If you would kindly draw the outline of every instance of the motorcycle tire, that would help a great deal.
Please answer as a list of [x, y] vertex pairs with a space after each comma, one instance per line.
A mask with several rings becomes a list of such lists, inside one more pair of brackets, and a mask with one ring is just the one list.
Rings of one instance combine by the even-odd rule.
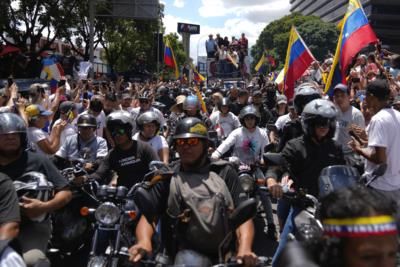
[[108, 261], [107, 257], [101, 256], [91, 256], [89, 260], [87, 266], [88, 267], [107, 267], [108, 265]]

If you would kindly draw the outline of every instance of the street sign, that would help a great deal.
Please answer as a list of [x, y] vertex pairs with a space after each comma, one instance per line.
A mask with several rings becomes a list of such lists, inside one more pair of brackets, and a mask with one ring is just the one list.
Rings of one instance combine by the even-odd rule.
[[177, 32], [180, 33], [198, 34], [200, 33], [200, 25], [189, 24], [185, 23], [179, 23], [178, 21], [178, 27]]

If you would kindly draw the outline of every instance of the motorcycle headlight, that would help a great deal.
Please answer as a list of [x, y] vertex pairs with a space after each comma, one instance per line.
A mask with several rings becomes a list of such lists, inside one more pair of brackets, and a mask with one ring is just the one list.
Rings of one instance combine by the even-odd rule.
[[119, 220], [121, 213], [120, 209], [114, 204], [110, 202], [105, 202], [98, 207], [95, 212], [95, 216], [96, 220], [103, 224], [107, 226], [110, 226], [114, 224]]
[[254, 187], [254, 180], [252, 176], [246, 173], [244, 173], [239, 175], [239, 182], [244, 191], [244, 192], [248, 193], [253, 191]]

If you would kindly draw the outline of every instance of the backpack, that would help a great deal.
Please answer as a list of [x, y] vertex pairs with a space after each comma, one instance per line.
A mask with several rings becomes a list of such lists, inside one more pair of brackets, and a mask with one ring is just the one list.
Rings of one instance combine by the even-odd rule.
[[229, 231], [227, 221], [227, 217], [229, 210], [233, 208], [233, 201], [229, 191], [223, 179], [214, 172], [210, 171], [208, 177], [201, 182], [206, 187], [209, 194], [203, 195], [190, 186], [178, 173], [171, 181], [170, 190], [170, 195], [177, 195], [180, 207], [175, 207], [181, 212], [178, 216], [178, 226], [176, 230], [178, 231], [178, 237], [186, 247], [208, 255], [217, 255], [219, 247]]

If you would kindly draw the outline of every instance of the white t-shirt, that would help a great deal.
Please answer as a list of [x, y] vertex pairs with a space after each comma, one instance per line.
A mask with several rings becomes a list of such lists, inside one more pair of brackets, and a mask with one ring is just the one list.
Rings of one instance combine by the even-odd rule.
[[264, 151], [264, 147], [269, 144], [269, 139], [267, 133], [264, 129], [257, 127], [255, 131], [251, 133], [245, 127], [241, 127], [231, 132], [229, 136], [222, 143], [216, 150], [213, 154], [212, 157], [218, 158], [229, 150], [233, 145], [234, 149], [233, 152], [233, 156], [238, 157], [241, 163], [248, 164], [252, 164], [261, 159]]
[[[389, 108], [384, 108], [372, 117], [368, 127], [368, 146], [371, 150], [375, 147], [383, 147], [386, 149], [387, 167], [386, 172], [381, 176], [375, 179], [371, 184], [372, 187], [380, 190], [391, 191], [400, 189], [400, 112]], [[367, 160], [365, 167], [365, 173], [371, 174], [377, 165]]]
[[49, 137], [48, 133], [44, 132], [43, 130], [36, 127], [28, 127], [27, 133], [28, 141], [32, 149], [38, 153], [39, 153], [43, 155], [48, 156], [48, 154], [41, 150], [39, 146], [37, 144], [38, 142], [43, 140], [49, 138]]
[[[60, 138], [60, 146], [64, 144], [66, 140], [67, 137], [73, 135], [77, 133], [77, 129], [76, 125], [77, 119], [76, 117], [72, 122], [67, 124], [61, 133]], [[58, 124], [63, 120], [59, 119], [57, 120], [56, 120], [53, 126], [53, 127]]]
[[275, 121], [275, 126], [276, 126], [278, 131], [283, 129], [284, 125], [289, 122], [291, 121], [290, 115], [289, 113], [284, 115], [279, 116], [276, 122]]
[[351, 137], [349, 133], [349, 128], [351, 124], [357, 125], [365, 129], [365, 121], [363, 115], [360, 110], [352, 106], [345, 112], [343, 112], [338, 108], [336, 124], [336, 129], [334, 139], [337, 143], [341, 145], [344, 153], [349, 153], [352, 151], [348, 144], [351, 140]]
[[[106, 126], [106, 116], [104, 112], [105, 111], [101, 111], [97, 117], [96, 118], [97, 126], [96, 135], [100, 137], [103, 137], [103, 133], [104, 129]], [[83, 112], [82, 111], [81, 115], [86, 114], [88, 114], [88, 110], [87, 110]]]
[[239, 119], [231, 112], [228, 113], [226, 117], [222, 116], [220, 111], [216, 111], [211, 114], [210, 117], [211, 123], [212, 121], [213, 128], [217, 130], [219, 136], [222, 137], [227, 137], [234, 129], [239, 128], [241, 124], [240, 123]]
[[[144, 141], [149, 144], [157, 154], [161, 149], [165, 148], [167, 148], [169, 147], [167, 142], [165, 138], [163, 136], [157, 135], [148, 141]], [[133, 137], [134, 140], [139, 140], [143, 141], [144, 140], [139, 139], [139, 132], [137, 132]]]

